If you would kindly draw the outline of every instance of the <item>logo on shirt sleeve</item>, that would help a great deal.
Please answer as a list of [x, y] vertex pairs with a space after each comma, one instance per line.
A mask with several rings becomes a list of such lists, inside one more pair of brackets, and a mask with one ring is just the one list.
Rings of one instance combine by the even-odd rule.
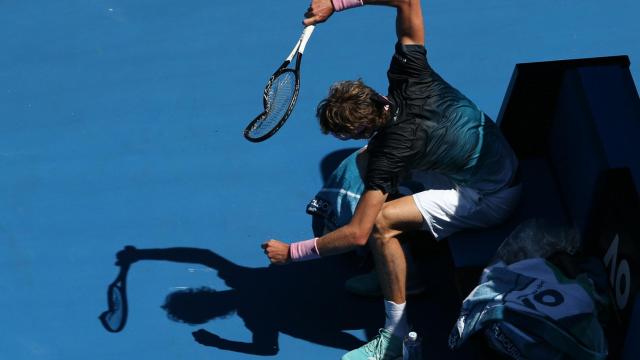
[[403, 63], [406, 63], [408, 61], [407, 58], [403, 57], [397, 53], [394, 53], [394, 58]]

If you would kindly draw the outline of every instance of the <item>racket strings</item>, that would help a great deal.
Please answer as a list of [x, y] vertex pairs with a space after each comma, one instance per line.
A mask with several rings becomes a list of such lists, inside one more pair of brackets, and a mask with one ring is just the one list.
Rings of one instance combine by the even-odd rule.
[[296, 76], [294, 72], [290, 71], [284, 71], [271, 81], [271, 85], [265, 95], [266, 105], [264, 115], [260, 120], [256, 122], [251, 130], [252, 135], [256, 137], [262, 136], [270, 131], [280, 123], [281, 119], [285, 117], [291, 104], [295, 100], [296, 84]]

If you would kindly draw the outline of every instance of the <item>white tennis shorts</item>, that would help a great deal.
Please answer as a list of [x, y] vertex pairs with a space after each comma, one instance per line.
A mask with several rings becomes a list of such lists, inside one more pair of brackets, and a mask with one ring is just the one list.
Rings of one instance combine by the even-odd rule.
[[412, 195], [415, 202], [424, 219], [424, 230], [430, 231], [437, 240], [445, 238], [461, 230], [488, 227], [504, 222], [518, 204], [521, 191], [521, 185], [508, 188], [489, 194], [485, 194], [470, 187], [459, 186], [447, 177], [436, 173], [420, 171], [412, 174], [412, 179], [424, 185], [427, 190], [416, 193]]

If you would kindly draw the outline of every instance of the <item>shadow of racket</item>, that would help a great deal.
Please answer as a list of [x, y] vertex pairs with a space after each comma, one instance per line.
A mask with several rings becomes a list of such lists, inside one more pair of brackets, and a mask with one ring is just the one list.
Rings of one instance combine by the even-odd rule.
[[108, 287], [107, 294], [108, 310], [104, 311], [99, 317], [100, 320], [103, 326], [107, 331], [115, 333], [120, 331], [125, 327], [128, 314], [128, 308], [126, 292], [126, 277], [131, 263], [119, 263], [120, 269], [118, 276]]

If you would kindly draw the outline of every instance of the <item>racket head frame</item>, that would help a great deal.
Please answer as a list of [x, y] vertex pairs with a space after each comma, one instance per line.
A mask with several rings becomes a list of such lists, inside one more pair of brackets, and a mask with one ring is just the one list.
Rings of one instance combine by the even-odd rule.
[[[300, 67], [302, 55], [309, 39], [315, 28], [314, 24], [305, 27], [300, 37], [291, 52], [282, 64], [272, 75], [267, 83], [263, 92], [263, 106], [264, 110], [247, 125], [244, 130], [244, 137], [251, 142], [261, 142], [273, 136], [284, 124], [289, 117], [296, 104], [300, 87]], [[263, 120], [268, 114], [268, 99], [271, 88], [275, 79], [286, 72], [293, 72], [295, 79], [293, 94], [289, 104], [283, 116], [276, 124], [273, 128], [263, 135], [256, 137], [251, 135], [251, 133], [257, 123]], [[296, 56], [296, 63], [294, 68], [287, 67]]]
[[[298, 58], [294, 69], [287, 67], [290, 61], [286, 60], [280, 67], [271, 77], [264, 89], [263, 94], [263, 105], [264, 111], [261, 113], [248, 124], [244, 130], [244, 137], [251, 142], [261, 142], [273, 136], [284, 124], [289, 117], [296, 103], [300, 87], [299, 68], [300, 66], [301, 54], [298, 54]], [[286, 110], [282, 117], [273, 128], [263, 135], [256, 137], [251, 135], [253, 129], [256, 124], [264, 120], [268, 115], [268, 99], [274, 80], [286, 72], [292, 72], [295, 79], [292, 97]]]

